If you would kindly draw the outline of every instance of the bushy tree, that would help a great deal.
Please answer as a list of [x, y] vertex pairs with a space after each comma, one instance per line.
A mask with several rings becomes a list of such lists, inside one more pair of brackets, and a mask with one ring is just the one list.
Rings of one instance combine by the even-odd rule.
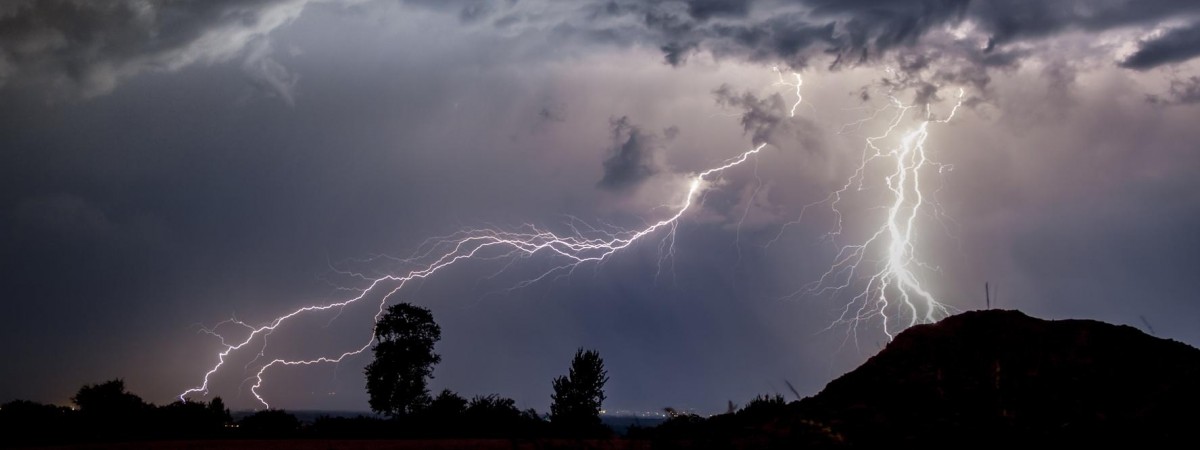
[[114, 379], [103, 383], [83, 386], [71, 399], [78, 407], [81, 413], [100, 417], [131, 416], [143, 413], [150, 408], [141, 398], [134, 394], [127, 392], [122, 379]]
[[532, 409], [522, 411], [516, 408], [515, 400], [495, 394], [475, 396], [469, 401], [455, 392], [445, 389], [432, 400], [428, 406], [416, 414], [405, 417], [399, 422], [408, 430], [406, 436], [413, 437], [526, 438], [545, 435], [546, 422]]
[[467, 410], [468, 402], [465, 398], [448, 389], [444, 389], [441, 393], [432, 400], [425, 412], [429, 416], [438, 419], [457, 420]]
[[521, 419], [521, 412], [516, 408], [514, 399], [493, 394], [484, 396], [476, 396], [471, 399], [464, 413], [464, 422], [469, 426], [468, 433], [481, 437], [493, 437], [512, 432]]
[[115, 379], [103, 383], [83, 386], [70, 400], [78, 406], [81, 422], [85, 425], [81, 433], [89, 439], [128, 439], [144, 432], [143, 428], [154, 407], [146, 403], [138, 396], [127, 391], [122, 379]]
[[232, 421], [229, 411], [219, 397], [209, 402], [181, 400], [162, 406], [156, 406], [127, 391], [122, 379], [114, 379], [102, 383], [83, 385], [71, 399], [76, 409], [18, 400], [0, 406], [0, 448], [30, 446], [79, 444], [89, 442], [125, 442], [149, 440], [216, 438], [227, 435], [226, 425]]
[[390, 306], [376, 325], [375, 336], [377, 343], [372, 349], [376, 358], [365, 369], [370, 406], [373, 411], [393, 417], [409, 415], [420, 410], [429, 403], [428, 379], [432, 377], [433, 366], [442, 360], [434, 351], [434, 346], [440, 338], [440, 328], [434, 321], [431, 312], [427, 309], [406, 303]]
[[216, 397], [209, 403], [193, 401], [177, 401], [167, 405], [156, 408], [153, 424], [153, 430], [147, 430], [149, 435], [172, 438], [194, 438], [218, 436], [223, 432], [226, 425], [232, 421], [231, 416], [220, 397]]
[[551, 422], [556, 428], [571, 434], [592, 434], [604, 429], [599, 416], [605, 396], [603, 388], [608, 379], [603, 361], [598, 352], [591, 350], [586, 351], [581, 348], [575, 353], [567, 376], [556, 377], [553, 381], [553, 389], [551, 409]]

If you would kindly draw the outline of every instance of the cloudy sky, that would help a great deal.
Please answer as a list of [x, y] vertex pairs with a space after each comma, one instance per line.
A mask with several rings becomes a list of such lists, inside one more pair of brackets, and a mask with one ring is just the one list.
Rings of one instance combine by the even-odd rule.
[[[232, 318], [259, 325], [302, 306], [346, 300], [370, 278], [412, 270], [406, 261], [429, 238], [471, 228], [518, 230], [529, 224], [566, 234], [582, 227], [637, 229], [674, 214], [691, 175], [765, 142], [764, 151], [715, 179], [677, 223], [675, 236], [658, 231], [604, 261], [516, 289], [520, 283], [564, 261], [542, 253], [525, 258], [466, 261], [404, 288], [389, 299], [430, 307], [443, 330], [433, 388], [513, 397], [521, 408], [548, 409], [552, 377], [563, 374], [576, 347], [598, 348], [609, 370], [608, 410], [657, 410], [665, 406], [714, 412], [762, 393], [788, 393], [787, 382], [807, 396], [879, 350], [887, 338], [878, 317], [854, 326], [836, 323], [855, 293], [805, 290], [835, 263], [840, 246], [863, 242], [885, 218], [888, 192], [881, 167], [870, 166], [834, 212], [824, 200], [855, 174], [868, 138], [886, 131], [893, 99], [917, 107], [895, 123], [904, 132], [963, 103], [951, 122], [930, 124], [926, 150], [940, 165], [921, 171], [929, 203], [917, 217], [915, 274], [937, 299], [956, 311], [983, 308], [985, 281], [997, 289], [994, 304], [1046, 318], [1090, 318], [1130, 325], [1194, 345], [1200, 344], [1200, 299], [1194, 286], [1200, 251], [1200, 3], [1174, 0], [902, 0], [577, 0], [362, 0], [90, 1], [49, 0], [0, 3], [0, 343], [0, 402], [18, 398], [65, 404], [79, 385], [119, 377], [145, 399], [162, 404], [201, 382], [223, 346], [201, 330]], [[238, 409], [260, 407], [245, 381], [266, 358], [311, 358], [360, 346], [369, 338], [374, 305], [362, 301], [335, 313], [306, 315], [248, 348], [213, 377], [210, 391]], [[367, 410], [362, 354], [336, 364], [271, 368], [260, 392], [274, 407]], [[802, 103], [791, 117], [795, 94], [791, 70], [803, 76]], [[886, 255], [869, 251], [862, 264], [874, 266]]]

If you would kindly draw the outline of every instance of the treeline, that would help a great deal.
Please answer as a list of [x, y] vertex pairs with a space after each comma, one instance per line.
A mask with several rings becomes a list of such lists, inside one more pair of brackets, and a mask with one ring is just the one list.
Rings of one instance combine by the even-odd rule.
[[605, 396], [603, 389], [608, 377], [598, 351], [578, 349], [566, 375], [553, 378], [550, 412], [544, 416], [532, 409], [518, 410], [513, 399], [494, 394], [467, 399], [448, 389], [432, 397], [427, 387], [434, 367], [442, 358], [433, 351], [441, 331], [428, 309], [405, 303], [390, 306], [377, 324], [373, 361], [365, 370], [370, 408], [382, 417], [362, 416], [351, 418], [319, 417], [311, 423], [302, 423], [294, 415], [281, 410], [260, 411], [235, 421], [219, 397], [207, 402], [188, 399], [161, 406], [154, 405], [127, 391], [121, 379], [82, 387], [72, 399], [75, 409], [16, 400], [0, 407], [0, 445], [15, 445], [152, 440], [271, 438], [602, 438], [614, 435], [600, 420], [599, 415]]
[[533, 409], [519, 410], [512, 399], [496, 395], [478, 396], [468, 399], [445, 389], [421, 409], [401, 417], [384, 418], [368, 416], [348, 417], [318, 417], [310, 423], [304, 423], [291, 413], [276, 409], [259, 411], [235, 421], [219, 396], [211, 401], [178, 401], [162, 406], [154, 405], [127, 391], [122, 380], [116, 380], [82, 387], [72, 399], [75, 408], [18, 400], [0, 406], [0, 446], [16, 446], [166, 440], [313, 438], [320, 439], [487, 438], [600, 437], [608, 430], [595, 429], [586, 435], [553, 424]]
[[304, 435], [321, 438], [348, 439], [369, 438], [494, 438], [527, 439], [568, 435], [567, 431], [555, 426], [533, 409], [520, 410], [515, 405], [514, 400], [496, 395], [478, 396], [468, 400], [450, 390], [444, 390], [425, 407], [405, 416], [392, 417], [387, 419], [361, 416], [353, 418], [337, 417], [324, 417], [316, 419], [305, 431]]
[[18, 400], [0, 406], [0, 436], [4, 436], [1, 445], [16, 446], [39, 444], [66, 444], [84, 442], [108, 442], [138, 440], [176, 439], [192, 439], [227, 436], [227, 431], [236, 426], [220, 398], [215, 398], [210, 402], [178, 401], [164, 406], [156, 406], [127, 391], [122, 380], [118, 379], [103, 383], [83, 386], [72, 399], [75, 408]]
[[[530, 440], [571, 438], [604, 439], [613, 437], [612, 431], [595, 421], [586, 426], [557, 424], [532, 409], [519, 410], [512, 399], [493, 394], [468, 399], [446, 389], [419, 408], [404, 416], [319, 417], [306, 423], [287, 411], [275, 409], [259, 411], [235, 420], [218, 396], [210, 402], [178, 401], [158, 407], [127, 391], [121, 379], [82, 387], [72, 399], [75, 408], [18, 400], [0, 406], [0, 447], [143, 441], [235, 439], [501, 439]], [[816, 423], [797, 419], [795, 402], [789, 404], [780, 396], [759, 396], [741, 408], [731, 405], [728, 413], [707, 417], [666, 411], [673, 417], [654, 428], [630, 427], [625, 439], [652, 443], [655, 448], [689, 448], [756, 443], [769, 446], [796, 445], [823, 448], [841, 446], [843, 437]]]

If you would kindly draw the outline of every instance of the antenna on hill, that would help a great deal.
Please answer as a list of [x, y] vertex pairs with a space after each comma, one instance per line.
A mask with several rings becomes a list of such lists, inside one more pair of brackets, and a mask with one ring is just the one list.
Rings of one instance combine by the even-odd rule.
[[1155, 335], [1155, 332], [1153, 327], [1149, 321], [1148, 321], [1144, 315], [1139, 315], [1139, 318], [1141, 321], [1145, 326], [1150, 335]]
[[986, 309], [990, 310], [991, 308], [990, 293], [989, 283], [985, 281], [985, 293]]
[[791, 393], [795, 396], [797, 400], [801, 400], [803, 398], [802, 397], [794, 386], [786, 379], [785, 378], [784, 382], [788, 388]]

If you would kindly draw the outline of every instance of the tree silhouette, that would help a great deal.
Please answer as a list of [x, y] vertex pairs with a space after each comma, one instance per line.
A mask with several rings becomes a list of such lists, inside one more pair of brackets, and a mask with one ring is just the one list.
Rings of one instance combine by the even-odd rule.
[[425, 413], [429, 416], [436, 419], [452, 420], [456, 420], [466, 411], [468, 403], [466, 399], [454, 392], [448, 389], [444, 389], [441, 393], [433, 399], [426, 409]]
[[149, 429], [143, 431], [145, 435], [164, 437], [183, 438], [217, 437], [232, 420], [231, 416], [220, 397], [216, 397], [209, 404], [201, 401], [176, 401], [167, 405], [155, 408], [154, 420], [141, 426]]
[[140, 397], [126, 391], [123, 380], [119, 379], [114, 379], [103, 383], [83, 386], [71, 399], [78, 407], [83, 414], [107, 415], [122, 415], [140, 412], [148, 407]]
[[603, 389], [608, 377], [599, 353], [593, 350], [586, 351], [581, 348], [575, 353], [567, 376], [556, 377], [553, 381], [553, 389], [551, 409], [551, 423], [562, 431], [572, 434], [592, 434], [604, 429], [599, 417], [602, 403], [606, 399]]
[[433, 366], [442, 360], [433, 350], [435, 344], [440, 338], [440, 327], [435, 323], [429, 310], [406, 303], [400, 303], [390, 307], [377, 323], [375, 333], [377, 343], [372, 349], [376, 359], [365, 368], [370, 407], [373, 411], [394, 417], [409, 415], [424, 408], [430, 401], [426, 380], [432, 377]]
[[513, 399], [493, 394], [484, 396], [476, 396], [470, 401], [463, 414], [464, 434], [473, 437], [487, 438], [531, 436], [538, 432], [544, 423], [533, 409], [522, 411], [517, 409]]
[[78, 406], [81, 418], [87, 429], [84, 434], [94, 439], [121, 439], [133, 436], [140, 432], [138, 428], [144, 423], [153, 410], [153, 406], [146, 403], [137, 395], [127, 392], [123, 380], [115, 379], [103, 383], [82, 386], [70, 400]]
[[220, 419], [222, 426], [233, 421], [229, 410], [225, 405], [221, 397], [217, 396], [207, 406], [208, 411], [212, 416]]
[[74, 435], [76, 430], [74, 416], [77, 412], [66, 407], [44, 404], [23, 400], [14, 400], [0, 406], [0, 447], [20, 447], [41, 444], [62, 443]]

